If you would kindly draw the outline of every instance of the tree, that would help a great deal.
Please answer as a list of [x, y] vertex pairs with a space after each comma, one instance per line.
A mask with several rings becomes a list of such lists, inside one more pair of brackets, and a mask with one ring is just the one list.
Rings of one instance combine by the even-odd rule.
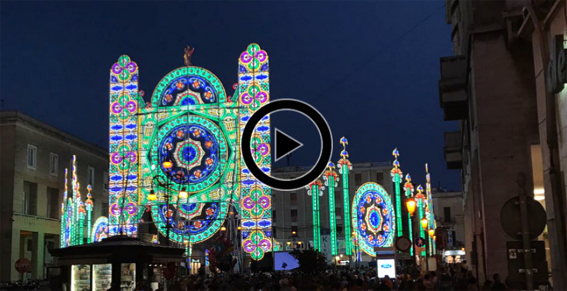
[[299, 270], [306, 273], [313, 273], [321, 271], [327, 269], [327, 264], [326, 259], [324, 255], [318, 251], [312, 249], [308, 250], [294, 250], [291, 254], [298, 260], [299, 264]]

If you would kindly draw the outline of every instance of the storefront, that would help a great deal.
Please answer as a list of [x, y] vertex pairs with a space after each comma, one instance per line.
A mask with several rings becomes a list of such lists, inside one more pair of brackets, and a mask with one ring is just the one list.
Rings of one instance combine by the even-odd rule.
[[448, 264], [457, 264], [462, 263], [464, 262], [466, 253], [464, 249], [460, 249], [456, 250], [445, 250], [443, 253], [443, 261]]
[[157, 266], [171, 262], [182, 262], [184, 249], [157, 245], [134, 238], [119, 236], [115, 236], [96, 243], [51, 250], [51, 254], [59, 258], [58, 262], [62, 269], [63, 281], [69, 291], [81, 291], [92, 290], [96, 291], [117, 290], [129, 291], [134, 290], [137, 282], [160, 282], [161, 275]]

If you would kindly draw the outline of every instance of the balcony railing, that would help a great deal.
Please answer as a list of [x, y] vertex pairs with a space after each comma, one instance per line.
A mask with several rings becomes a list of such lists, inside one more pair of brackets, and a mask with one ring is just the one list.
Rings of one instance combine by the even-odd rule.
[[468, 118], [468, 104], [467, 81], [467, 66], [466, 57], [462, 56], [452, 56], [450, 57], [445, 57], [440, 59], [441, 71], [441, 78], [438, 85], [439, 86], [440, 104], [444, 112], [444, 120], [460, 120]]
[[444, 154], [448, 169], [461, 169], [463, 164], [462, 153], [462, 133], [459, 131], [455, 132], [445, 132], [445, 141]]

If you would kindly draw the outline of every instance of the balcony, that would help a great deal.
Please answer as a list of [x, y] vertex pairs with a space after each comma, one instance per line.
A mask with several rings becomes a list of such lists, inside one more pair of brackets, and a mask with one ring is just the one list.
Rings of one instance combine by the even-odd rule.
[[459, 131], [455, 132], [445, 132], [445, 140], [444, 155], [448, 170], [449, 169], [461, 169], [463, 164], [462, 153], [462, 133]]
[[462, 120], [468, 118], [468, 104], [467, 81], [467, 62], [465, 56], [453, 56], [449, 57], [440, 58], [441, 72], [441, 78], [438, 85], [439, 89], [440, 104], [444, 112], [444, 120], [448, 121], [453, 120]]

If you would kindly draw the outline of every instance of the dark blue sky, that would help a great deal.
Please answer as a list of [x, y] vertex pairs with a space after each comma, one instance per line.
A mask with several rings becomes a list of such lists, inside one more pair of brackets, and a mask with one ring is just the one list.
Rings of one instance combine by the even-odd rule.
[[[195, 47], [194, 64], [209, 69], [221, 79], [230, 96], [236, 79], [238, 55], [252, 42], [258, 43], [270, 55], [271, 99], [296, 98], [311, 103], [327, 118], [336, 141], [343, 135], [350, 139], [349, 152], [354, 162], [392, 160], [391, 150], [398, 146], [403, 171], [411, 174], [415, 182], [424, 183], [424, 163], [429, 162], [434, 186], [439, 181], [448, 188], [460, 189], [459, 171], [447, 171], [443, 158], [443, 132], [457, 129], [457, 124], [444, 122], [438, 100], [439, 58], [453, 54], [449, 27], [445, 20], [444, 1], [304, 2], [217, 2], [102, 2], [33, 2], [18, 2], [1, 2], [0, 94], [6, 110], [17, 110], [106, 148], [108, 143], [108, 91], [109, 69], [121, 54], [128, 54], [140, 66], [140, 85], [148, 98], [159, 80], [170, 71], [183, 65], [183, 49], [188, 44]], [[308, 145], [317, 141], [314, 129], [299, 130], [305, 127], [302, 118], [288, 118], [289, 114], [275, 114], [273, 124]], [[310, 164], [312, 150], [307, 146], [292, 156], [292, 164]], [[334, 160], [338, 158], [339, 145], [337, 141]]]

